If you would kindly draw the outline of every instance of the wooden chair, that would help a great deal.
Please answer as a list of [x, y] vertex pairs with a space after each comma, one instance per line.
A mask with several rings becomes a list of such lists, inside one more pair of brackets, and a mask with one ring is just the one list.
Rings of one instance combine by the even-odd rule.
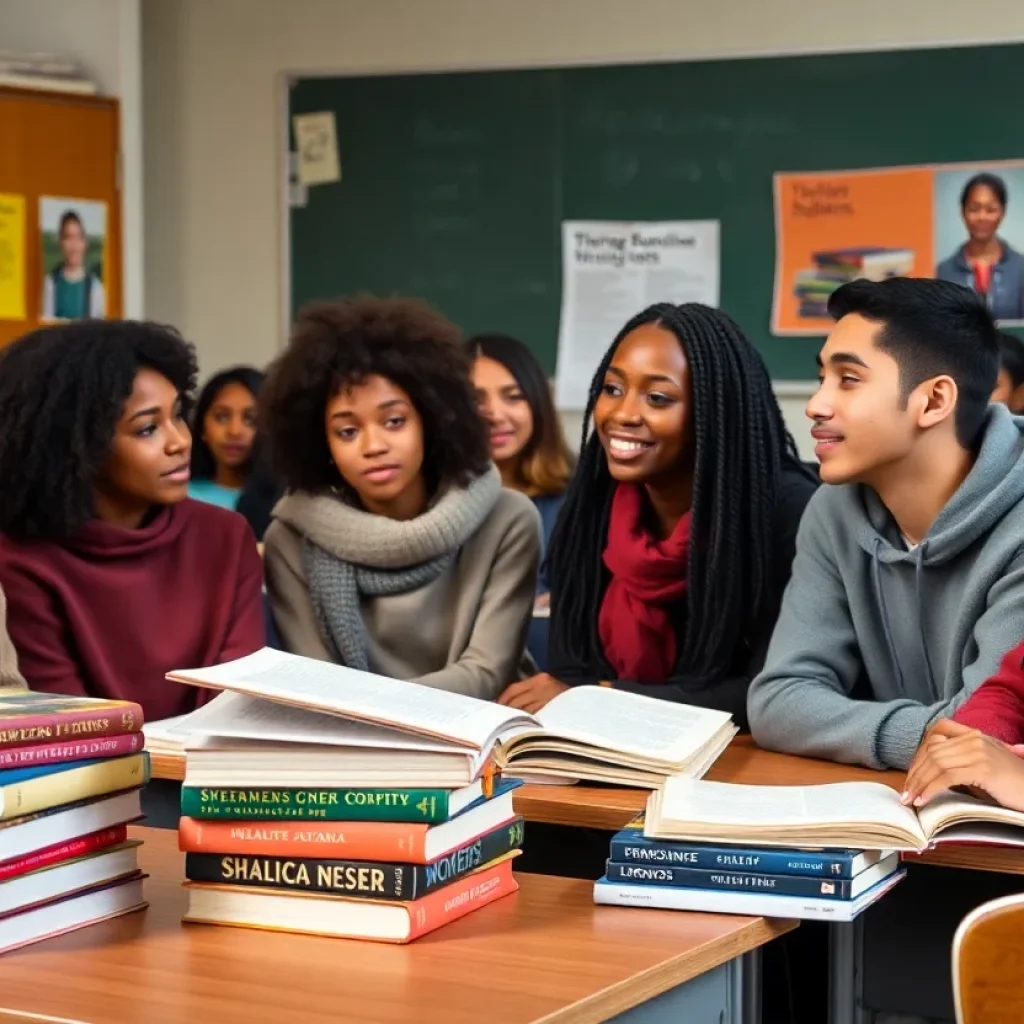
[[952, 950], [952, 974], [957, 1024], [1021, 1024], [1024, 1020], [1024, 894], [1016, 894], [985, 903], [966, 916], [955, 933]]

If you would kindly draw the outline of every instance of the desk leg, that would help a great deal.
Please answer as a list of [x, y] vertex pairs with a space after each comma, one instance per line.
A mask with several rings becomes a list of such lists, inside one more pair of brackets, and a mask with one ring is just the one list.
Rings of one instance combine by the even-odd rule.
[[731, 979], [733, 987], [733, 1005], [739, 1007], [739, 1019], [742, 1024], [761, 1024], [762, 1013], [761, 992], [762, 981], [761, 962], [761, 949], [757, 948], [745, 954], [735, 961]]
[[859, 918], [851, 923], [839, 923], [831, 925], [829, 931], [829, 1024], [870, 1024], [870, 1016], [863, 1007], [863, 922]]

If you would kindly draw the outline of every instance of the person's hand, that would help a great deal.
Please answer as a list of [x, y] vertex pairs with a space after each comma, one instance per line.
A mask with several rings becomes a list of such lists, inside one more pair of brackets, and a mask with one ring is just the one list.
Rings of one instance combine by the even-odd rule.
[[928, 731], [908, 771], [902, 802], [917, 807], [925, 806], [934, 796], [945, 790], [956, 787], [967, 787], [976, 795], [989, 796], [1008, 809], [1024, 811], [1024, 761], [1016, 750], [978, 731], [950, 720], [944, 720]]
[[534, 607], [535, 610], [542, 609], [550, 609], [550, 591], [539, 595], [535, 598]]
[[509, 685], [497, 698], [497, 703], [534, 714], [561, 693], [569, 689], [567, 685], [562, 683], [547, 673], [543, 673], [526, 680]]

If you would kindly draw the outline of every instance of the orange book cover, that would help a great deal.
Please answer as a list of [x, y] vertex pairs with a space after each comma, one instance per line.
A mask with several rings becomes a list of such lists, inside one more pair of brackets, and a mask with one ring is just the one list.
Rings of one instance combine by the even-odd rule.
[[416, 863], [425, 863], [425, 843], [430, 824], [370, 821], [348, 822], [316, 821], [270, 822], [212, 821], [182, 817], [179, 822], [179, 848], [185, 852], [193, 852], [304, 858], [340, 859]]

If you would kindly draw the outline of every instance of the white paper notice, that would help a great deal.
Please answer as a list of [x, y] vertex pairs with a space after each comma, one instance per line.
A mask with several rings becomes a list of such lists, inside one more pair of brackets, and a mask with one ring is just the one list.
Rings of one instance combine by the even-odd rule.
[[600, 221], [567, 221], [562, 224], [563, 284], [556, 381], [556, 399], [559, 409], [584, 410], [591, 378], [608, 346], [628, 320], [651, 304], [697, 302], [717, 308], [720, 299], [719, 221], [620, 222]]
[[292, 116], [297, 159], [296, 175], [299, 184], [307, 186], [340, 181], [341, 171], [334, 112], [329, 111]]

